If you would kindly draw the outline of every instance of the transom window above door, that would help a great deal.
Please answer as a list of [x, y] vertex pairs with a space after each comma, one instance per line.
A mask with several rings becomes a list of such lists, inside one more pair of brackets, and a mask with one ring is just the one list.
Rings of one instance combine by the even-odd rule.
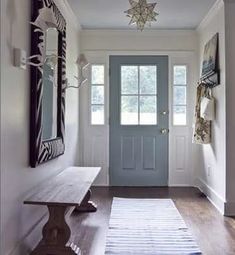
[[122, 65], [121, 70], [121, 125], [157, 125], [157, 65]]

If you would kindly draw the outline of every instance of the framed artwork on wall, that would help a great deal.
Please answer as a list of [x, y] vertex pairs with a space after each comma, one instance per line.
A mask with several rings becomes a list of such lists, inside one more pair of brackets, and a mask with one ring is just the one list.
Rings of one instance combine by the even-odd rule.
[[218, 48], [219, 40], [219, 35], [217, 32], [206, 44], [204, 48], [204, 52], [203, 59], [201, 77], [201, 82], [202, 82], [211, 87], [212, 87], [216, 86], [220, 84], [220, 80], [219, 61], [219, 46]]
[[202, 69], [202, 76], [203, 76], [218, 69], [217, 63], [218, 43], [218, 33], [212, 37], [209, 42], [205, 45], [204, 52], [203, 62]]

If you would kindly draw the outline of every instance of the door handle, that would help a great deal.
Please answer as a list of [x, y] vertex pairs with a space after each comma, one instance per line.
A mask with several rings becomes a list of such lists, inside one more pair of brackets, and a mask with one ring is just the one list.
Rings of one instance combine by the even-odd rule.
[[168, 111], [162, 111], [161, 114], [163, 115], [167, 115], [168, 113]]
[[169, 133], [169, 129], [162, 128], [160, 131], [161, 134], [164, 135], [168, 134]]

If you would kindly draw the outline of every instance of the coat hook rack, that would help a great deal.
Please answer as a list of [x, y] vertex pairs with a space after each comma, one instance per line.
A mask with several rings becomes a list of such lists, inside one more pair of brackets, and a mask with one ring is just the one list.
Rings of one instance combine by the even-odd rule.
[[211, 88], [213, 88], [219, 85], [220, 83], [220, 71], [218, 70], [214, 71], [213, 71], [205, 75], [200, 78], [200, 83], [204, 84], [204, 86]]

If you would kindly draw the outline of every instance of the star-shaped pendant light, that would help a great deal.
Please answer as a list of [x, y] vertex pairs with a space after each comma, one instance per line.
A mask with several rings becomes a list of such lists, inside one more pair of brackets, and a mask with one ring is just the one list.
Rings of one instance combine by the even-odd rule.
[[157, 18], [158, 12], [157, 14], [154, 10], [156, 6], [157, 3], [147, 3], [147, 1], [145, 0], [138, 0], [138, 2], [137, 2], [134, 0], [129, 0], [130, 6], [131, 4], [131, 9], [129, 9], [126, 11], [124, 12], [128, 15], [126, 16], [131, 18], [130, 25], [136, 24], [138, 29], [142, 31], [144, 28], [146, 23], [149, 22], [150, 25], [152, 21], [157, 21], [156, 16]]

